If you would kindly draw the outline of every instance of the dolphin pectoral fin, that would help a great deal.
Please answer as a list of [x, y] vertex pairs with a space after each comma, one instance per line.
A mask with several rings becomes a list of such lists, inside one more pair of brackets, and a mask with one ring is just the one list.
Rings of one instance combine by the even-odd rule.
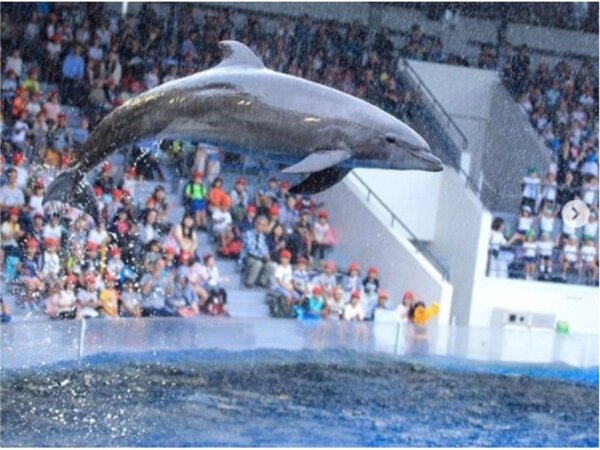
[[293, 194], [314, 194], [325, 190], [334, 185], [343, 179], [351, 169], [331, 167], [321, 171], [313, 173], [307, 178], [299, 184], [292, 187], [289, 192]]
[[315, 151], [298, 163], [287, 168], [282, 171], [284, 173], [298, 173], [319, 172], [336, 165], [352, 157], [351, 152], [347, 149], [337, 149], [335, 150], [323, 150]]
[[88, 214], [98, 223], [100, 219], [100, 214], [98, 206], [95, 200], [94, 192], [91, 187], [86, 181], [83, 174], [75, 170], [71, 170], [62, 173], [51, 183], [46, 192], [43, 199], [44, 204], [50, 201], [58, 201], [69, 204], [82, 210]]
[[265, 68], [262, 62], [250, 48], [240, 42], [228, 40], [229, 41], [221, 41], [220, 45], [223, 51], [223, 60], [215, 67], [242, 66], [260, 69]]

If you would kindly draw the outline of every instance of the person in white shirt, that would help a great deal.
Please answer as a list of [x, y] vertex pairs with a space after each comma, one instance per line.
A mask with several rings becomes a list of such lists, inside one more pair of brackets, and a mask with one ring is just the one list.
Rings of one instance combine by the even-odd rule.
[[558, 190], [558, 184], [556, 180], [556, 173], [549, 170], [544, 181], [542, 184], [540, 192], [540, 197], [541, 203], [546, 203], [546, 206], [549, 202], [552, 206], [556, 202], [556, 198]]
[[44, 243], [45, 243], [46, 250], [44, 251], [42, 259], [42, 273], [47, 280], [57, 281], [59, 274], [61, 270], [61, 262], [57, 252], [57, 250], [60, 242], [52, 238], [47, 238]]
[[343, 318], [345, 308], [346, 304], [344, 300], [344, 292], [341, 287], [337, 287], [333, 289], [332, 296], [326, 299], [326, 318], [332, 320], [339, 320]]
[[29, 201], [30, 213], [32, 218], [37, 214], [44, 215], [43, 201], [44, 191], [44, 184], [38, 181], [33, 188], [33, 196], [32, 194]]
[[516, 232], [508, 241], [504, 235], [505, 226], [502, 218], [497, 217], [493, 220], [489, 245], [489, 262], [488, 275], [492, 277], [503, 277], [507, 276], [507, 269], [506, 264], [503, 264], [499, 257], [500, 255], [500, 250], [504, 247], [509, 246], [518, 239], [520, 239], [520, 235]]
[[579, 248], [577, 240], [577, 236], [569, 236], [567, 241], [564, 245], [562, 251], [561, 259], [562, 271], [562, 277], [566, 279], [567, 272], [570, 268], [580, 270], [580, 263]]
[[522, 213], [518, 216], [517, 223], [517, 233], [520, 234], [520, 239], [524, 240], [528, 232], [532, 230], [535, 218], [532, 214], [532, 208], [529, 206], [523, 206], [521, 212]]
[[292, 255], [290, 251], [285, 249], [280, 252], [280, 262], [277, 266], [274, 273], [272, 286], [273, 286], [272, 290], [275, 295], [282, 296], [285, 300], [285, 306], [290, 307], [295, 297], [294, 287], [292, 281], [292, 276], [293, 274], [290, 262]]
[[13, 207], [21, 207], [25, 205], [25, 197], [22, 189], [17, 186], [17, 172], [15, 168], [10, 168], [7, 172], [7, 176], [8, 180], [6, 185], [0, 187], [0, 208], [4, 210]]
[[44, 229], [43, 234], [44, 239], [51, 238], [56, 239], [59, 243], [63, 241], [62, 240], [63, 233], [64, 231], [62, 226], [59, 222], [59, 215], [55, 213], [51, 215], [49, 223], [45, 225]]
[[583, 279], [584, 272], [591, 272], [591, 278], [594, 282], [598, 283], [598, 252], [594, 240], [586, 238], [581, 249], [581, 257], [582, 263], [580, 269], [580, 275], [579, 273], [580, 280], [584, 280]]
[[96, 226], [89, 231], [87, 238], [87, 242], [91, 242], [95, 243], [99, 247], [107, 245], [110, 241], [110, 236], [106, 230], [106, 226], [104, 220], [101, 220], [96, 223]]
[[543, 232], [541, 235], [541, 239], [537, 242], [537, 252], [540, 258], [540, 273], [544, 273], [551, 274], [553, 267], [553, 257], [554, 243], [551, 239], [551, 234], [547, 232]]
[[540, 212], [538, 217], [540, 226], [540, 231], [543, 233], [548, 233], [552, 234], [554, 230], [556, 216], [558, 215], [559, 211], [558, 209], [555, 210], [553, 206], [546, 204]]
[[361, 304], [361, 299], [360, 292], [356, 291], [351, 294], [350, 299], [350, 303], [345, 306], [344, 310], [343, 319], [347, 321], [360, 321], [364, 320], [364, 311]]
[[229, 211], [230, 204], [230, 200], [227, 198], [223, 198], [218, 208], [215, 208], [212, 213], [212, 217], [213, 225], [212, 227], [213, 231], [219, 238], [231, 228], [232, 222], [232, 217]]
[[522, 181], [522, 206], [529, 206], [533, 212], [533, 210], [535, 208], [541, 181], [536, 166], [530, 166], [528, 169], [527, 174]]
[[409, 323], [410, 320], [409, 315], [410, 310], [414, 301], [414, 295], [412, 291], [405, 291], [403, 295], [402, 303], [398, 305], [396, 310], [398, 315], [398, 319], [400, 323]]
[[537, 249], [537, 244], [534, 240], [534, 233], [531, 229], [526, 235], [525, 241], [522, 245], [523, 255], [523, 261], [525, 264], [525, 280], [533, 280], [535, 273], [535, 268]]

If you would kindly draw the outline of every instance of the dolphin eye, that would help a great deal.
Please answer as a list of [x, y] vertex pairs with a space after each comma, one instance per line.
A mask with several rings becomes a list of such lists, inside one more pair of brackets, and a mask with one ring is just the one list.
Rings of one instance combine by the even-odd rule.
[[392, 136], [387, 135], [385, 138], [386, 142], [390, 143], [391, 144], [396, 144], [397, 142], [397, 140]]

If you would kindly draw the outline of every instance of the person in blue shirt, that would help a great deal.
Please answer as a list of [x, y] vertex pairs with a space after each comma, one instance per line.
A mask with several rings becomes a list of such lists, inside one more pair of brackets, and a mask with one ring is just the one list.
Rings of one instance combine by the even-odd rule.
[[270, 259], [269, 250], [265, 235], [268, 223], [266, 217], [261, 215], [256, 218], [254, 224], [254, 228], [248, 231], [243, 234], [243, 245], [239, 261], [244, 265], [245, 273], [245, 277], [244, 282], [247, 287], [252, 287], [257, 283], [267, 288], [268, 280], [268, 266]]
[[313, 287], [311, 296], [307, 297], [303, 305], [302, 311], [297, 311], [298, 318], [305, 319], [320, 319], [322, 316], [325, 304], [323, 296], [323, 291], [321, 287], [317, 285]]
[[84, 71], [85, 65], [83, 57], [81, 55], [81, 46], [77, 44], [73, 47], [71, 52], [67, 55], [63, 61], [62, 68], [62, 83], [63, 101], [67, 104], [74, 104], [80, 107], [80, 104], [83, 99], [82, 82], [84, 75]]

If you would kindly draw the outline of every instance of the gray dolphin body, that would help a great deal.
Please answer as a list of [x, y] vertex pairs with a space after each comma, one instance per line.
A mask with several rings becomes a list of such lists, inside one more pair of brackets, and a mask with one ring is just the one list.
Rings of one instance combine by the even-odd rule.
[[113, 152], [127, 145], [148, 137], [188, 139], [217, 145], [228, 151], [260, 153], [262, 157], [287, 164], [283, 172], [309, 174], [305, 180], [291, 189], [292, 193], [317, 193], [337, 183], [354, 167], [368, 167], [402, 170], [413, 169], [432, 171], [442, 171], [442, 164], [431, 152], [425, 140], [409, 126], [371, 104], [326, 86], [266, 69], [256, 55], [247, 46], [235, 41], [225, 41], [221, 43], [225, 56], [223, 61], [214, 68], [158, 86], [130, 100], [104, 118], [91, 134], [81, 151], [82, 157], [71, 170], [61, 173], [48, 188], [44, 201], [57, 200], [77, 206], [98, 220], [99, 212], [90, 187], [85, 181], [84, 175]]

